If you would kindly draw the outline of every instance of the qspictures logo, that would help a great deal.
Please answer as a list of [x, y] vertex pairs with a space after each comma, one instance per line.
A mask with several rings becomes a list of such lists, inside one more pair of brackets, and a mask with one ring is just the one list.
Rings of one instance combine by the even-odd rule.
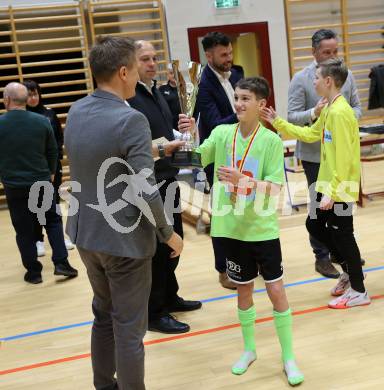
[[[100, 167], [96, 180], [96, 193], [97, 203], [86, 203], [84, 207], [88, 207], [100, 213], [111, 228], [120, 233], [126, 234], [136, 230], [144, 216], [153, 226], [157, 225], [150, 204], [151, 200], [156, 197], [155, 193], [164, 185], [165, 181], [156, 184], [152, 171], [148, 168], [144, 168], [137, 172], [123, 159], [116, 157], [112, 157], [105, 160]], [[274, 196], [266, 195], [257, 191], [253, 202], [247, 202], [245, 190], [239, 192], [235, 203], [222, 204], [219, 193], [226, 190], [229, 184], [216, 181], [211, 189], [212, 199], [208, 206], [208, 210], [214, 218], [224, 217], [231, 213], [237, 216], [243, 215], [251, 209], [258, 216], [262, 218], [276, 213], [280, 202], [282, 206], [281, 211], [283, 215], [287, 215], [287, 191], [278, 191]], [[29, 210], [37, 215], [40, 224], [45, 226], [46, 220], [45, 213], [53, 206], [54, 189], [51, 183], [47, 181], [38, 181], [31, 186], [28, 203]], [[164, 212], [168, 224], [173, 225], [173, 214], [181, 212], [181, 204], [175, 205], [176, 193], [179, 189], [178, 182], [176, 181], [169, 184], [166, 189], [166, 194], [164, 202]], [[205, 186], [204, 182], [205, 178], [204, 172], [200, 172], [197, 176], [197, 180], [195, 184], [195, 192], [190, 185], [183, 186], [185, 191], [190, 192], [183, 195], [193, 204], [198, 216], [204, 204], [204, 197], [197, 195], [203, 192]], [[75, 216], [79, 211], [79, 198], [73, 195], [82, 191], [81, 184], [75, 181], [69, 181], [64, 184], [70, 187], [72, 192], [61, 197], [68, 202], [68, 216]], [[123, 210], [129, 208], [137, 211], [137, 219], [129, 226], [124, 226], [119, 223], [115, 215]], [[336, 203], [334, 207], [336, 215], [351, 215], [354, 200], [350, 197], [346, 201], [347, 209], [342, 205]], [[115, 164], [120, 164], [124, 166], [122, 173], [108, 183], [106, 181], [108, 170]], [[358, 184], [353, 182], [341, 182], [339, 186], [340, 192], [358, 191]], [[308, 211], [311, 218], [317, 218], [316, 209], [320, 203], [308, 200]], [[113, 191], [114, 186], [120, 186], [116, 191], [121, 191], [121, 195], [117, 194], [114, 201], [108, 204], [106, 195], [107, 191]], [[318, 183], [312, 184], [317, 186], [321, 184], [325, 189], [329, 188], [330, 183]], [[56, 205], [56, 212], [61, 215], [60, 205]], [[291, 185], [291, 197], [295, 196]], [[301, 187], [306, 188], [306, 183], [303, 182]]]

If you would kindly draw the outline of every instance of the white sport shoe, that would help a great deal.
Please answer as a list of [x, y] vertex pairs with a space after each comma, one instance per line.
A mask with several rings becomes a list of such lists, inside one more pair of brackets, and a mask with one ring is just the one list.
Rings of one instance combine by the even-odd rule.
[[350, 288], [350, 285], [349, 276], [347, 273], [343, 272], [340, 276], [336, 285], [336, 286], [331, 289], [331, 295], [334, 296], [339, 296], [343, 295], [346, 291], [346, 290]]
[[36, 244], [37, 252], [37, 256], [40, 257], [45, 256], [45, 251], [44, 242], [40, 241], [37, 241]]
[[336, 298], [329, 302], [328, 307], [335, 309], [345, 309], [356, 306], [360, 306], [369, 305], [371, 302], [367, 292], [361, 293], [356, 291], [351, 288], [349, 288], [344, 294]]
[[75, 246], [71, 241], [70, 239], [65, 238], [65, 245], [67, 250], [71, 250], [75, 248]]

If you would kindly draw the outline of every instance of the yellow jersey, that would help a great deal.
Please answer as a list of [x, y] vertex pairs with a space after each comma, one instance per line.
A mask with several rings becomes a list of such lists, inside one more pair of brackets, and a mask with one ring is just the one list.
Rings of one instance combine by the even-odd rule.
[[352, 202], [358, 199], [360, 184], [360, 175], [361, 171], [360, 160], [360, 140], [358, 123], [353, 110], [342, 95], [337, 95], [331, 103], [324, 107], [318, 120], [310, 127], [302, 127], [291, 124], [279, 117], [274, 120], [272, 124], [277, 130], [305, 142], [310, 143], [321, 140], [321, 155], [319, 175], [316, 184], [316, 191], [326, 195], [337, 202]]

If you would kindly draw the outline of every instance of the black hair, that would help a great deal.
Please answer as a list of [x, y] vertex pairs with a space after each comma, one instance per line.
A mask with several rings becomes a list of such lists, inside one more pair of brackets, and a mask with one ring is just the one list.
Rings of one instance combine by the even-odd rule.
[[36, 81], [28, 79], [23, 82], [23, 85], [27, 88], [28, 92], [37, 92], [39, 97], [39, 102], [37, 106], [35, 107], [31, 107], [27, 105], [27, 108], [29, 111], [38, 112], [38, 113], [45, 109], [43, 103], [42, 104], [41, 88], [39, 84]]
[[337, 39], [337, 34], [333, 30], [327, 29], [320, 29], [313, 34], [312, 39], [312, 47], [316, 49], [319, 47], [322, 40], [335, 39]]
[[202, 41], [202, 46], [203, 44], [204, 51], [206, 51], [220, 45], [227, 47], [231, 42], [228, 36], [220, 32], [215, 31], [217, 32], [211, 32], [205, 35]]
[[248, 90], [256, 95], [257, 98], [262, 99], [267, 99], [270, 95], [270, 89], [268, 81], [265, 78], [261, 77], [252, 77], [248, 78], [244, 78], [240, 80], [237, 82], [235, 87], [242, 89]]

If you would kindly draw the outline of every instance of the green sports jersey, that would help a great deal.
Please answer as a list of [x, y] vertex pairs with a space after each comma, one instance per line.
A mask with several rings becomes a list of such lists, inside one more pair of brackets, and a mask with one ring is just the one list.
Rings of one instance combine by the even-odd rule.
[[321, 153], [320, 168], [316, 185], [316, 191], [325, 194], [337, 202], [350, 202], [358, 200], [361, 167], [360, 166], [360, 143], [358, 123], [353, 110], [344, 97], [341, 95], [334, 100], [332, 104], [327, 106], [323, 109], [319, 118], [311, 127], [302, 127], [291, 124], [280, 118], [276, 118], [273, 122], [273, 126], [279, 131], [290, 135], [305, 142], [309, 143], [321, 140]]
[[[242, 194], [238, 194], [236, 204], [231, 199], [234, 189], [231, 185], [218, 182], [217, 169], [221, 166], [232, 167], [233, 141], [237, 124], [221, 125], [213, 130], [210, 136], [197, 150], [200, 154], [203, 166], [213, 163], [215, 172], [214, 179], [212, 206], [211, 235], [215, 237], [223, 237], [246, 241], [263, 241], [279, 238], [279, 230], [276, 212], [278, 196], [270, 197], [254, 190], [249, 189]], [[244, 174], [260, 181], [267, 181], [278, 184], [282, 184], [284, 180], [284, 166], [283, 145], [279, 136], [265, 127], [260, 126], [250, 147], [242, 170]], [[235, 163], [238, 168], [250, 141], [250, 137], [244, 139], [239, 130], [236, 139]]]

